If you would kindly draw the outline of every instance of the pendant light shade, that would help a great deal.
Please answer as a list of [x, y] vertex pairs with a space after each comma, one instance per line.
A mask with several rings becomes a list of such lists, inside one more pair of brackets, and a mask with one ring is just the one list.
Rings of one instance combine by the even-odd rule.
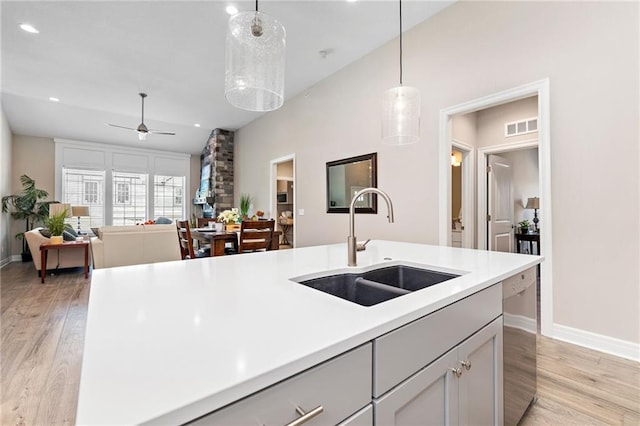
[[399, 86], [385, 91], [383, 101], [383, 109], [382, 132], [383, 142], [392, 145], [402, 145], [415, 143], [419, 141], [420, 137], [420, 112], [421, 99], [419, 90], [413, 87], [405, 86]]
[[229, 103], [238, 108], [253, 111], [269, 111], [277, 109], [282, 106], [284, 97], [285, 36], [285, 29], [276, 19], [271, 16], [258, 11], [256, 1], [256, 11], [238, 13], [229, 18], [226, 42], [226, 59], [225, 96]]
[[403, 77], [402, 60], [402, 1], [399, 0], [399, 15], [400, 25], [399, 48], [400, 56], [399, 54], [400, 86], [385, 91], [383, 100], [382, 135], [383, 143], [391, 145], [404, 145], [418, 142], [420, 138], [421, 97], [419, 90], [413, 87], [403, 86], [402, 77]]

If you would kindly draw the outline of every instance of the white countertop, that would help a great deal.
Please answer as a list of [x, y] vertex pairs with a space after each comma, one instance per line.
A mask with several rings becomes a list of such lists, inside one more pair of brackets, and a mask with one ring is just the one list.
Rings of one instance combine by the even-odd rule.
[[[182, 423], [208, 413], [350, 349], [539, 263], [541, 257], [387, 241], [370, 241], [365, 252], [358, 252], [358, 267], [347, 268], [346, 244], [335, 245], [94, 270], [92, 280], [76, 423], [84, 425], [101, 424]], [[407, 262], [441, 271], [463, 273], [458, 278], [369, 307], [364, 307], [291, 281], [292, 277], [328, 275], [327, 271], [341, 272], [371, 269], [375, 265]]]

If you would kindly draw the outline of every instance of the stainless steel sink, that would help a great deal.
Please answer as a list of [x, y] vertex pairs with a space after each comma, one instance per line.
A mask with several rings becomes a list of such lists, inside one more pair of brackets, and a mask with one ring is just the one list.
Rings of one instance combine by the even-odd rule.
[[294, 278], [292, 280], [301, 284], [364, 306], [371, 306], [394, 298], [415, 291], [458, 277], [458, 275], [413, 267], [404, 265], [393, 265], [361, 273], [342, 273], [316, 278], [299, 280]]

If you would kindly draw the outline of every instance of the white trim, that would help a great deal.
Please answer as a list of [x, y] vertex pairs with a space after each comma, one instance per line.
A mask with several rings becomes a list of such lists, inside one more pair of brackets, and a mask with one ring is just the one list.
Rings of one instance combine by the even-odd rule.
[[[21, 258], [21, 256], [12, 255], [4, 259], [1, 259], [0, 262], [0, 269], [1, 269], [9, 264], [14, 261], [15, 261], [15, 257]], [[19, 260], [21, 260], [20, 258]]]
[[[540, 179], [540, 197], [541, 201], [540, 216], [544, 221], [541, 230], [542, 252], [546, 259], [541, 265], [541, 330], [543, 335], [551, 335], [553, 321], [552, 244], [552, 210], [551, 187], [550, 110], [550, 80], [547, 78], [440, 110], [439, 121], [439, 245], [446, 245], [449, 239], [451, 195], [450, 158], [452, 127], [452, 117], [459, 114], [464, 114], [538, 95], [538, 148]], [[504, 149], [509, 145], [504, 145], [500, 147]]]
[[[275, 217], [276, 221], [278, 220], [277, 215], [277, 179], [283, 180], [284, 178], [277, 176], [277, 165], [284, 162], [293, 161], [293, 178], [286, 178], [294, 181], [293, 190], [293, 209], [294, 225], [297, 220], [296, 217], [296, 206], [297, 200], [296, 191], [298, 185], [295, 184], [297, 175], [296, 172], [296, 168], [295, 153], [270, 160], [270, 181], [268, 198], [270, 201], [270, 214]], [[296, 242], [297, 226], [292, 226], [292, 247], [297, 247]]]
[[560, 340], [592, 349], [619, 357], [635, 361], [640, 362], [640, 344], [582, 330], [554, 323], [551, 337]]

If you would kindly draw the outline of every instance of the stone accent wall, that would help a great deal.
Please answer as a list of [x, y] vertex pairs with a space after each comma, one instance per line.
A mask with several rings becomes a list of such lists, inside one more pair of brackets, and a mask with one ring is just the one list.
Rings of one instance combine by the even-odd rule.
[[221, 129], [214, 129], [211, 134], [201, 154], [201, 166], [207, 164], [211, 165], [210, 187], [215, 197], [214, 207], [214, 218], [223, 210], [232, 208], [234, 204], [233, 196], [234, 192], [234, 132]]

